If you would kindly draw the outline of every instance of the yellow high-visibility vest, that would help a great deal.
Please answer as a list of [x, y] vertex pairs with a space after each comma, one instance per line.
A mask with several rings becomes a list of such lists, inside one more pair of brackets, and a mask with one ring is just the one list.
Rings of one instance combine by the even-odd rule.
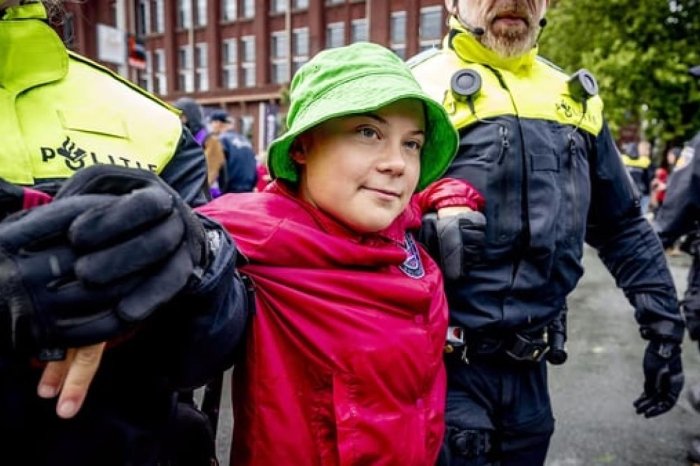
[[56, 33], [45, 23], [46, 13], [41, 2], [7, 8], [0, 22], [0, 177], [12, 183], [31, 186], [42, 180], [65, 179], [81, 168], [95, 164], [109, 164], [146, 169], [159, 173], [174, 155], [183, 128], [176, 110], [107, 69], [80, 56], [67, 51]]

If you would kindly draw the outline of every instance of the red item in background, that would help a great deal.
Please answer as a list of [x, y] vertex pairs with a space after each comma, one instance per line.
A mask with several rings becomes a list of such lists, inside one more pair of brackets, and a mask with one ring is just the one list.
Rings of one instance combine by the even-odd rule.
[[668, 177], [668, 170], [664, 168], [657, 168], [655, 172], [655, 178], [653, 182], [654, 188], [655, 197], [657, 205], [661, 205], [665, 200], [666, 188]]
[[271, 178], [268, 170], [266, 164], [257, 164], [257, 170], [258, 180], [256, 184], [256, 191], [260, 192], [264, 190], [267, 185], [271, 182]]

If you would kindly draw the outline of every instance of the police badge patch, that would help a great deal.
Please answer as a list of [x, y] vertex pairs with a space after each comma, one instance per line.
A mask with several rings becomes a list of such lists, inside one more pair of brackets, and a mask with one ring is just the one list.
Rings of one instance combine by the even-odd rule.
[[406, 260], [398, 267], [408, 276], [417, 279], [424, 277], [425, 273], [417, 246], [411, 234], [407, 232], [405, 235], [405, 242], [401, 245], [407, 255]]

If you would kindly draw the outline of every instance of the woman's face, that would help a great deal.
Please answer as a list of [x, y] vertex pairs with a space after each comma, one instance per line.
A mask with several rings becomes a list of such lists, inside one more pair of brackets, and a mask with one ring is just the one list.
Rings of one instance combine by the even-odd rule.
[[405, 208], [416, 188], [419, 179], [421, 150], [425, 140], [425, 123], [422, 103], [415, 100], [401, 100], [373, 112], [336, 118], [323, 123], [300, 136], [293, 146], [292, 157], [301, 166], [299, 187], [302, 198], [356, 232], [365, 233], [380, 231], [389, 226]]

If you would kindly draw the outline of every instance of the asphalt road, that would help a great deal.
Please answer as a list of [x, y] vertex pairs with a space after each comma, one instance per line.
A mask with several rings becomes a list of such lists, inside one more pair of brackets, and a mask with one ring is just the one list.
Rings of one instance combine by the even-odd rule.
[[[550, 368], [550, 386], [557, 424], [547, 462], [547, 466], [633, 466], [665, 466], [688, 465], [685, 449], [692, 435], [700, 435], [700, 415], [692, 410], [683, 393], [679, 402], [672, 411], [657, 418], [645, 419], [636, 415], [632, 403], [641, 392], [643, 384], [641, 361], [645, 345], [639, 336], [632, 309], [621, 291], [614, 286], [614, 281], [592, 249], [585, 252], [585, 275], [569, 300], [569, 359], [565, 366]], [[683, 357], [686, 374], [686, 386], [700, 382], [700, 358], [697, 345], [685, 339]], [[687, 271], [690, 261], [688, 256], [668, 257], [678, 292], [685, 291]]]
[[[569, 300], [569, 359], [564, 366], [550, 367], [550, 385], [557, 424], [546, 466], [665, 466], [688, 465], [685, 448], [692, 435], [700, 434], [700, 416], [691, 409], [684, 395], [672, 411], [658, 418], [644, 419], [635, 414], [632, 403], [641, 392], [643, 383], [641, 364], [644, 346], [633, 317], [633, 310], [620, 290], [615, 287], [614, 280], [591, 249], [586, 249], [584, 263], [587, 271]], [[218, 451], [222, 466], [228, 466], [232, 421], [228, 398], [229, 383], [225, 383], [218, 439]], [[700, 382], [700, 357], [697, 346], [685, 339], [683, 360], [686, 368], [686, 385]], [[688, 256], [668, 257], [679, 292], [684, 290], [689, 260]]]

